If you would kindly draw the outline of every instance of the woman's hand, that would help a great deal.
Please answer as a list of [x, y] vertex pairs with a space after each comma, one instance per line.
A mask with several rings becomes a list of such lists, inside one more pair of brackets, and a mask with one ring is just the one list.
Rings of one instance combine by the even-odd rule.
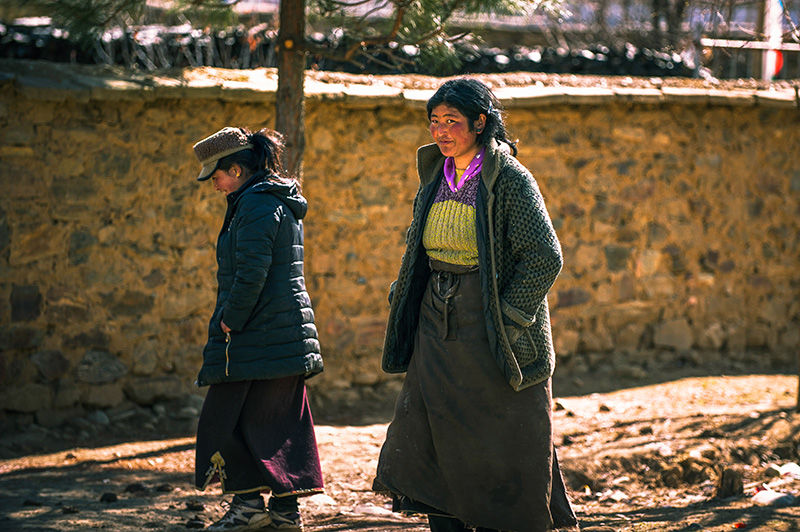
[[220, 324], [221, 328], [224, 333], [229, 333], [231, 332], [231, 328], [227, 326], [224, 322], [224, 320], [221, 320]]

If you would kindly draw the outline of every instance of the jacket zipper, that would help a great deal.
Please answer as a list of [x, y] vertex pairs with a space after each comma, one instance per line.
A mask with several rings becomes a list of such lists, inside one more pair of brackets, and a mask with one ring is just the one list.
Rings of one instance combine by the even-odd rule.
[[226, 359], [225, 372], [226, 377], [229, 376], [228, 370], [229, 366], [229, 349], [231, 341], [231, 336], [229, 332], [227, 332], [226, 335], [226, 344], [225, 355]]

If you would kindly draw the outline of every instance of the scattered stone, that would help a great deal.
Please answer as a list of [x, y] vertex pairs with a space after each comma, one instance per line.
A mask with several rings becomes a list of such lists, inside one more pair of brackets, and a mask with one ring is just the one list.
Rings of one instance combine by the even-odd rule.
[[186, 528], [195, 529], [200, 529], [205, 528], [205, 523], [203, 519], [196, 515], [188, 520], [185, 525]]
[[165, 493], [174, 491], [175, 488], [172, 485], [164, 483], [166, 484], [161, 484], [156, 487], [154, 491]]
[[62, 507], [62, 513], [65, 514], [76, 514], [80, 512], [80, 509], [74, 506], [66, 506]]
[[674, 464], [675, 465], [670, 465], [661, 471], [661, 479], [665, 486], [672, 488], [677, 488], [681, 485], [683, 477], [683, 469], [680, 465]]
[[392, 516], [392, 511], [388, 509], [375, 505], [371, 503], [366, 504], [357, 506], [353, 508], [352, 513], [357, 514], [379, 516]]
[[725, 467], [719, 477], [716, 487], [715, 498], [720, 499], [725, 499], [731, 497], [741, 496], [744, 492], [744, 477], [742, 469], [738, 467]]
[[136, 482], [126, 486], [125, 491], [129, 493], [145, 493], [149, 491], [149, 488], [142, 483]]
[[187, 510], [196, 512], [200, 512], [205, 511], [206, 508], [204, 504], [199, 501], [195, 500], [186, 501], [185, 505]]
[[108, 416], [102, 410], [98, 410], [89, 413], [85, 416], [88, 420], [98, 425], [105, 426], [110, 425], [110, 420]]
[[102, 494], [100, 498], [100, 502], [109, 503], [117, 502], [118, 501], [118, 497], [116, 493], [111, 492], [107, 492]]

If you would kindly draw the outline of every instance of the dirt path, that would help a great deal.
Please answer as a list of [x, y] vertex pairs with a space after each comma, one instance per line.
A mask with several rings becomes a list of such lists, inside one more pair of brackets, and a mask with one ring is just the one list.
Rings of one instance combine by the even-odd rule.
[[[794, 412], [797, 376], [762, 376], [694, 378], [611, 393], [559, 398], [556, 420], [560, 457], [583, 530], [641, 532], [732, 531], [782, 532], [800, 531], [800, 478], [780, 475], [776, 467], [800, 463], [800, 415]], [[219, 491], [196, 492], [192, 485], [194, 439], [182, 438], [73, 449], [35, 456], [24, 456], [0, 461], [0, 530], [12, 532], [73, 532], [100, 529], [127, 532], [147, 530], [184, 531], [192, 524], [208, 524], [221, 515]], [[391, 514], [388, 501], [370, 491], [376, 460], [386, 429], [386, 424], [359, 426], [318, 425], [317, 432], [326, 480], [326, 493], [302, 500], [307, 532], [358, 530], [368, 532], [428, 530], [425, 521]], [[713, 499], [719, 471], [732, 466], [744, 472], [745, 491], [741, 496], [721, 500]], [[766, 484], [794, 498], [790, 506], [758, 506], [751, 498], [757, 489]]]

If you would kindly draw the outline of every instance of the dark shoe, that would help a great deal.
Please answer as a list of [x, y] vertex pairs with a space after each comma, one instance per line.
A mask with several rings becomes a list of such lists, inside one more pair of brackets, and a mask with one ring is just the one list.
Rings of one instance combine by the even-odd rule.
[[264, 528], [272, 522], [272, 518], [270, 514], [264, 506], [263, 501], [259, 507], [255, 507], [248, 504], [236, 495], [230, 503], [223, 502], [222, 506], [227, 508], [227, 511], [222, 518], [209, 526], [206, 530], [213, 532], [242, 532]]

